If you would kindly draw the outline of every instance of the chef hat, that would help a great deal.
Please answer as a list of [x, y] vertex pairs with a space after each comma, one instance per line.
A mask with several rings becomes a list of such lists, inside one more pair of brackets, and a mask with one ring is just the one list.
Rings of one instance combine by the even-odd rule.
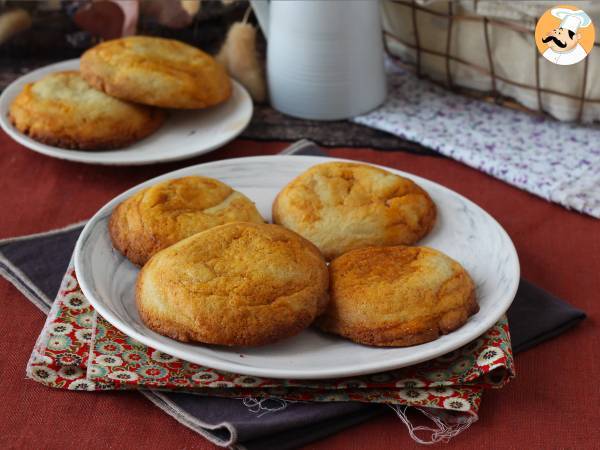
[[591, 19], [584, 11], [580, 10], [576, 10], [576, 11], [565, 8], [555, 8], [551, 10], [551, 14], [557, 18], [561, 19], [560, 27], [571, 31], [576, 33], [580, 27], [585, 28], [591, 24]]

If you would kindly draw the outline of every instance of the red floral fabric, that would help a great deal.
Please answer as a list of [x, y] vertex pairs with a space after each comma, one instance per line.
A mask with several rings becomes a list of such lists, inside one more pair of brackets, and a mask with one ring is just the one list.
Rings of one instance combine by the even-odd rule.
[[125, 335], [97, 314], [80, 290], [74, 269], [70, 267], [65, 276], [56, 300], [34, 349], [27, 368], [27, 377], [51, 387], [78, 390], [156, 389], [189, 391], [206, 395], [242, 398], [248, 397], [277, 398], [296, 401], [353, 401], [434, 408], [457, 411], [476, 417], [484, 388], [502, 388], [515, 374], [508, 324], [505, 317], [481, 337], [467, 345], [450, 353], [422, 364], [387, 372], [350, 378], [322, 380], [288, 380], [272, 379], [229, 373], [187, 362], [151, 348]]

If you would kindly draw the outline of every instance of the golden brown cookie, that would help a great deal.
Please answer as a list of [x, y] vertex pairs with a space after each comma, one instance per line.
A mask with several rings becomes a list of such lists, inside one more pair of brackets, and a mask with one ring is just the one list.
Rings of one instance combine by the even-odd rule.
[[198, 176], [190, 176], [164, 181], [142, 190], [120, 203], [112, 213], [109, 223], [109, 229], [113, 245], [131, 261], [142, 266], [156, 252], [192, 235], [216, 226], [231, 222], [248, 222], [261, 223], [265, 222], [252, 201], [242, 194], [216, 179]]
[[408, 346], [429, 342], [462, 326], [479, 308], [475, 298], [475, 286], [469, 275], [461, 265], [439, 251], [425, 247], [396, 246], [392, 247], [373, 247], [354, 250], [335, 259], [330, 265], [330, 301], [325, 312], [318, 320], [318, 324], [323, 330], [343, 336], [359, 343], [377, 346]]
[[295, 231], [315, 244], [328, 260], [353, 249], [374, 245], [383, 246], [414, 243], [426, 235], [434, 225], [437, 209], [428, 194], [411, 180], [369, 165], [343, 162], [332, 162], [313, 166], [289, 183], [278, 195], [273, 205], [273, 222]]
[[296, 334], [311, 324], [327, 303], [328, 273], [326, 263], [316, 247], [297, 234], [276, 225], [241, 223], [230, 223], [199, 233], [163, 250], [152, 257], [139, 274], [136, 287], [136, 303], [144, 323], [152, 330], [183, 342], [189, 341], [230, 346], [251, 346], [267, 344]]
[[164, 121], [165, 115], [162, 111], [144, 106], [134, 104], [113, 98], [89, 86], [77, 71], [64, 71], [50, 74], [36, 82], [25, 85], [22, 92], [17, 95], [10, 106], [9, 118], [15, 127], [21, 132], [36, 140], [46, 144], [68, 149], [101, 150], [121, 148], [131, 144], [149, 135], [159, 128]]
[[232, 89], [230, 80], [223, 67], [211, 56], [194, 47], [175, 40], [143, 36], [133, 36], [104, 42], [87, 51], [82, 55], [80, 69], [86, 81], [96, 88], [114, 97], [143, 104], [168, 108], [187, 109], [205, 108], [222, 102], [230, 97]]

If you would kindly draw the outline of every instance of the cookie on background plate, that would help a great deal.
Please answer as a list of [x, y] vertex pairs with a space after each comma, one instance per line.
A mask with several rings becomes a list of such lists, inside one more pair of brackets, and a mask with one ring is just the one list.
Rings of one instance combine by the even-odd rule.
[[318, 326], [325, 331], [340, 335], [358, 343], [376, 346], [411, 346], [431, 341], [460, 327], [479, 309], [475, 296], [475, 285], [466, 270], [458, 263], [441, 252], [427, 247], [396, 246], [392, 247], [371, 247], [351, 251], [333, 260], [330, 265], [330, 300], [326, 311], [318, 320]]
[[253, 346], [267, 344], [296, 334], [308, 327], [323, 310], [328, 299], [328, 272], [326, 263], [316, 247], [295, 233], [276, 225], [244, 223], [229, 223], [194, 235], [154, 255], [139, 273], [136, 286], [136, 303], [141, 318], [149, 328], [161, 334], [183, 342], [197, 342], [230, 346]]
[[164, 122], [165, 114], [160, 110], [115, 99], [89, 86], [77, 70], [52, 73], [33, 83], [26, 84], [10, 105], [9, 118], [13, 125], [22, 133], [45, 144], [68, 149], [93, 150], [104, 150], [122, 148], [146, 137], [158, 129]]
[[413, 244], [426, 235], [433, 227], [436, 216], [436, 208], [429, 195], [413, 181], [379, 168], [364, 164], [343, 162], [332, 162], [313, 166], [290, 182], [278, 195], [273, 204], [273, 222], [295, 231], [315, 244], [328, 260], [336, 257], [350, 250], [373, 245], [384, 245]]
[[80, 70], [88, 83], [111, 96], [138, 103], [159, 107], [181, 109], [193, 109], [204, 108], [218, 104], [228, 99], [232, 91], [232, 84], [224, 68], [213, 57], [190, 45], [174, 40], [144, 36], [133, 36], [104, 42], [86, 51], [81, 57]]
[[113, 245], [131, 261], [138, 265], [142, 265], [158, 251], [194, 234], [216, 226], [231, 222], [248, 222], [261, 223], [265, 222], [252, 201], [242, 194], [216, 179], [199, 176], [190, 176], [164, 181], [139, 191], [118, 205], [112, 213], [109, 223], [109, 230]]

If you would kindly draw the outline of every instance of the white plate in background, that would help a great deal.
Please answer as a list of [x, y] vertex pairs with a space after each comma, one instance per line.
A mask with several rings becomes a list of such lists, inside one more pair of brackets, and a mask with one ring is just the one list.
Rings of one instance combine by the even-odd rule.
[[15, 128], [8, 118], [9, 107], [13, 100], [22, 90], [25, 84], [37, 81], [49, 73], [70, 70], [79, 70], [79, 58], [42, 67], [18, 78], [5, 89], [0, 97], [0, 126], [9, 136], [22, 145], [34, 151], [57, 158], [85, 163], [108, 165], [140, 165], [185, 159], [208, 152], [224, 145], [240, 134], [247, 126], [252, 116], [253, 104], [248, 92], [238, 83], [232, 80], [233, 88], [231, 97], [222, 104], [207, 109], [195, 110], [169, 110], [167, 119], [161, 128], [146, 138], [122, 149], [101, 151], [84, 151], [64, 149], [44, 144], [30, 138]]

